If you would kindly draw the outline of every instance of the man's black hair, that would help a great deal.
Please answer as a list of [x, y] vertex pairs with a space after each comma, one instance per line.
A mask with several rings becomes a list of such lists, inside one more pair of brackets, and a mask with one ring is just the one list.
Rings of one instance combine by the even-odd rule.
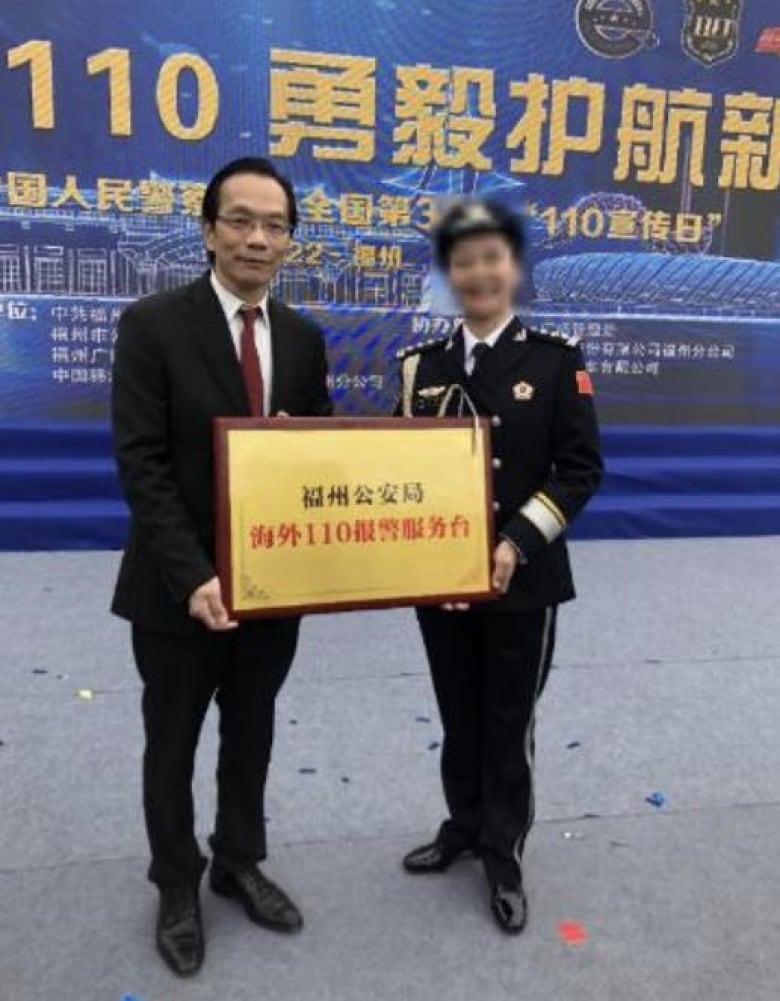
[[220, 190], [223, 183], [232, 176], [239, 174], [255, 174], [259, 176], [272, 178], [282, 187], [286, 195], [288, 204], [288, 220], [293, 231], [297, 225], [298, 215], [295, 194], [292, 184], [285, 176], [279, 173], [272, 162], [262, 157], [243, 157], [229, 162], [216, 172], [207, 185], [203, 198], [201, 214], [203, 220], [213, 225], [216, 221], [219, 211]]

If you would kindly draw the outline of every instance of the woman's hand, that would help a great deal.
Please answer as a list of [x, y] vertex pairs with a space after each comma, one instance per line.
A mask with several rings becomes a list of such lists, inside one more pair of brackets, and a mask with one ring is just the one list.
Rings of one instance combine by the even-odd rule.
[[[520, 561], [520, 556], [515, 546], [503, 539], [496, 547], [493, 554], [494, 566], [491, 584], [494, 590], [503, 595], [507, 593], [513, 576]], [[469, 610], [470, 604], [459, 602], [457, 603], [446, 603], [441, 606], [443, 610], [450, 612], [461, 612]]]
[[498, 543], [494, 552], [494, 569], [492, 579], [492, 587], [501, 595], [506, 594], [518, 564], [518, 551], [509, 541], [503, 540]]

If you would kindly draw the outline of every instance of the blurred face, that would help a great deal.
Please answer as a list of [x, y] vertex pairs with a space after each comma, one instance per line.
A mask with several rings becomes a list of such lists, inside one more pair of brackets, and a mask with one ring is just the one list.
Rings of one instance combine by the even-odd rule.
[[455, 243], [450, 253], [448, 275], [451, 287], [460, 304], [465, 317], [478, 320], [500, 319], [513, 311], [515, 297], [521, 281], [522, 271], [512, 252], [511, 246], [502, 235], [486, 233], [465, 237]]
[[220, 187], [217, 221], [202, 223], [206, 248], [215, 255], [214, 267], [217, 277], [225, 287], [246, 301], [255, 302], [262, 298], [285, 257], [291, 243], [289, 209], [286, 193], [279, 183], [272, 178], [249, 173], [234, 175], [225, 180]]

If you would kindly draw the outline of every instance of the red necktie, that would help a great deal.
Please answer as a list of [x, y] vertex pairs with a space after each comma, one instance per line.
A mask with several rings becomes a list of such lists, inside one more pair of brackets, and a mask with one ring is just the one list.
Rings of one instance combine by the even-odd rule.
[[253, 416], [264, 416], [264, 382], [255, 340], [255, 322], [258, 317], [262, 317], [262, 310], [258, 307], [242, 307], [240, 311], [243, 323], [240, 345], [240, 359], [244, 382], [250, 406], [250, 411]]

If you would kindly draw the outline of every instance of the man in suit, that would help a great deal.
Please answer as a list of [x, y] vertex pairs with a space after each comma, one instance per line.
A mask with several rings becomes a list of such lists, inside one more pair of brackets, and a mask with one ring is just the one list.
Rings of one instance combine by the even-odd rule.
[[301, 913], [256, 865], [265, 858], [264, 790], [272, 746], [275, 698], [295, 657], [299, 618], [232, 622], [225, 608], [216, 571], [212, 423], [216, 416], [330, 415], [324, 340], [320, 329], [269, 295], [269, 287], [286, 254], [298, 218], [293, 188], [268, 160], [247, 157], [227, 164], [212, 179], [204, 194], [201, 225], [212, 270], [188, 286], [139, 300], [120, 319], [113, 382], [112, 412], [116, 459], [132, 519], [111, 609], [131, 622], [134, 657], [143, 682], [143, 712], [146, 740], [143, 769], [144, 810], [151, 853], [149, 877], [161, 891], [156, 937], [162, 959], [179, 975], [191, 975], [203, 965], [204, 941], [198, 890], [206, 863], [194, 834], [192, 784], [195, 751], [206, 710], [214, 696], [220, 712], [216, 823], [210, 841], [213, 854], [209, 883], [214, 891], [237, 900], [255, 923], [288, 932], [302, 927]]
[[402, 395], [397, 413], [410, 417], [486, 415], [491, 425], [495, 533], [493, 586], [498, 600], [477, 606], [420, 607], [417, 612], [443, 724], [442, 777], [449, 815], [432, 842], [410, 852], [403, 863], [412, 874], [441, 873], [464, 854], [478, 853], [484, 863], [493, 914], [501, 930], [515, 935], [523, 930], [528, 912], [521, 871], [522, 852], [534, 815], [533, 765], [535, 709], [552, 661], [558, 605], [575, 597], [564, 531], [599, 486], [602, 464], [591, 382], [577, 341], [532, 330], [515, 315], [514, 303], [523, 275], [524, 234], [519, 220], [500, 203], [468, 201], [454, 205], [445, 215], [436, 234], [435, 253], [463, 310], [463, 322], [451, 338], [415, 346], [402, 353]]

